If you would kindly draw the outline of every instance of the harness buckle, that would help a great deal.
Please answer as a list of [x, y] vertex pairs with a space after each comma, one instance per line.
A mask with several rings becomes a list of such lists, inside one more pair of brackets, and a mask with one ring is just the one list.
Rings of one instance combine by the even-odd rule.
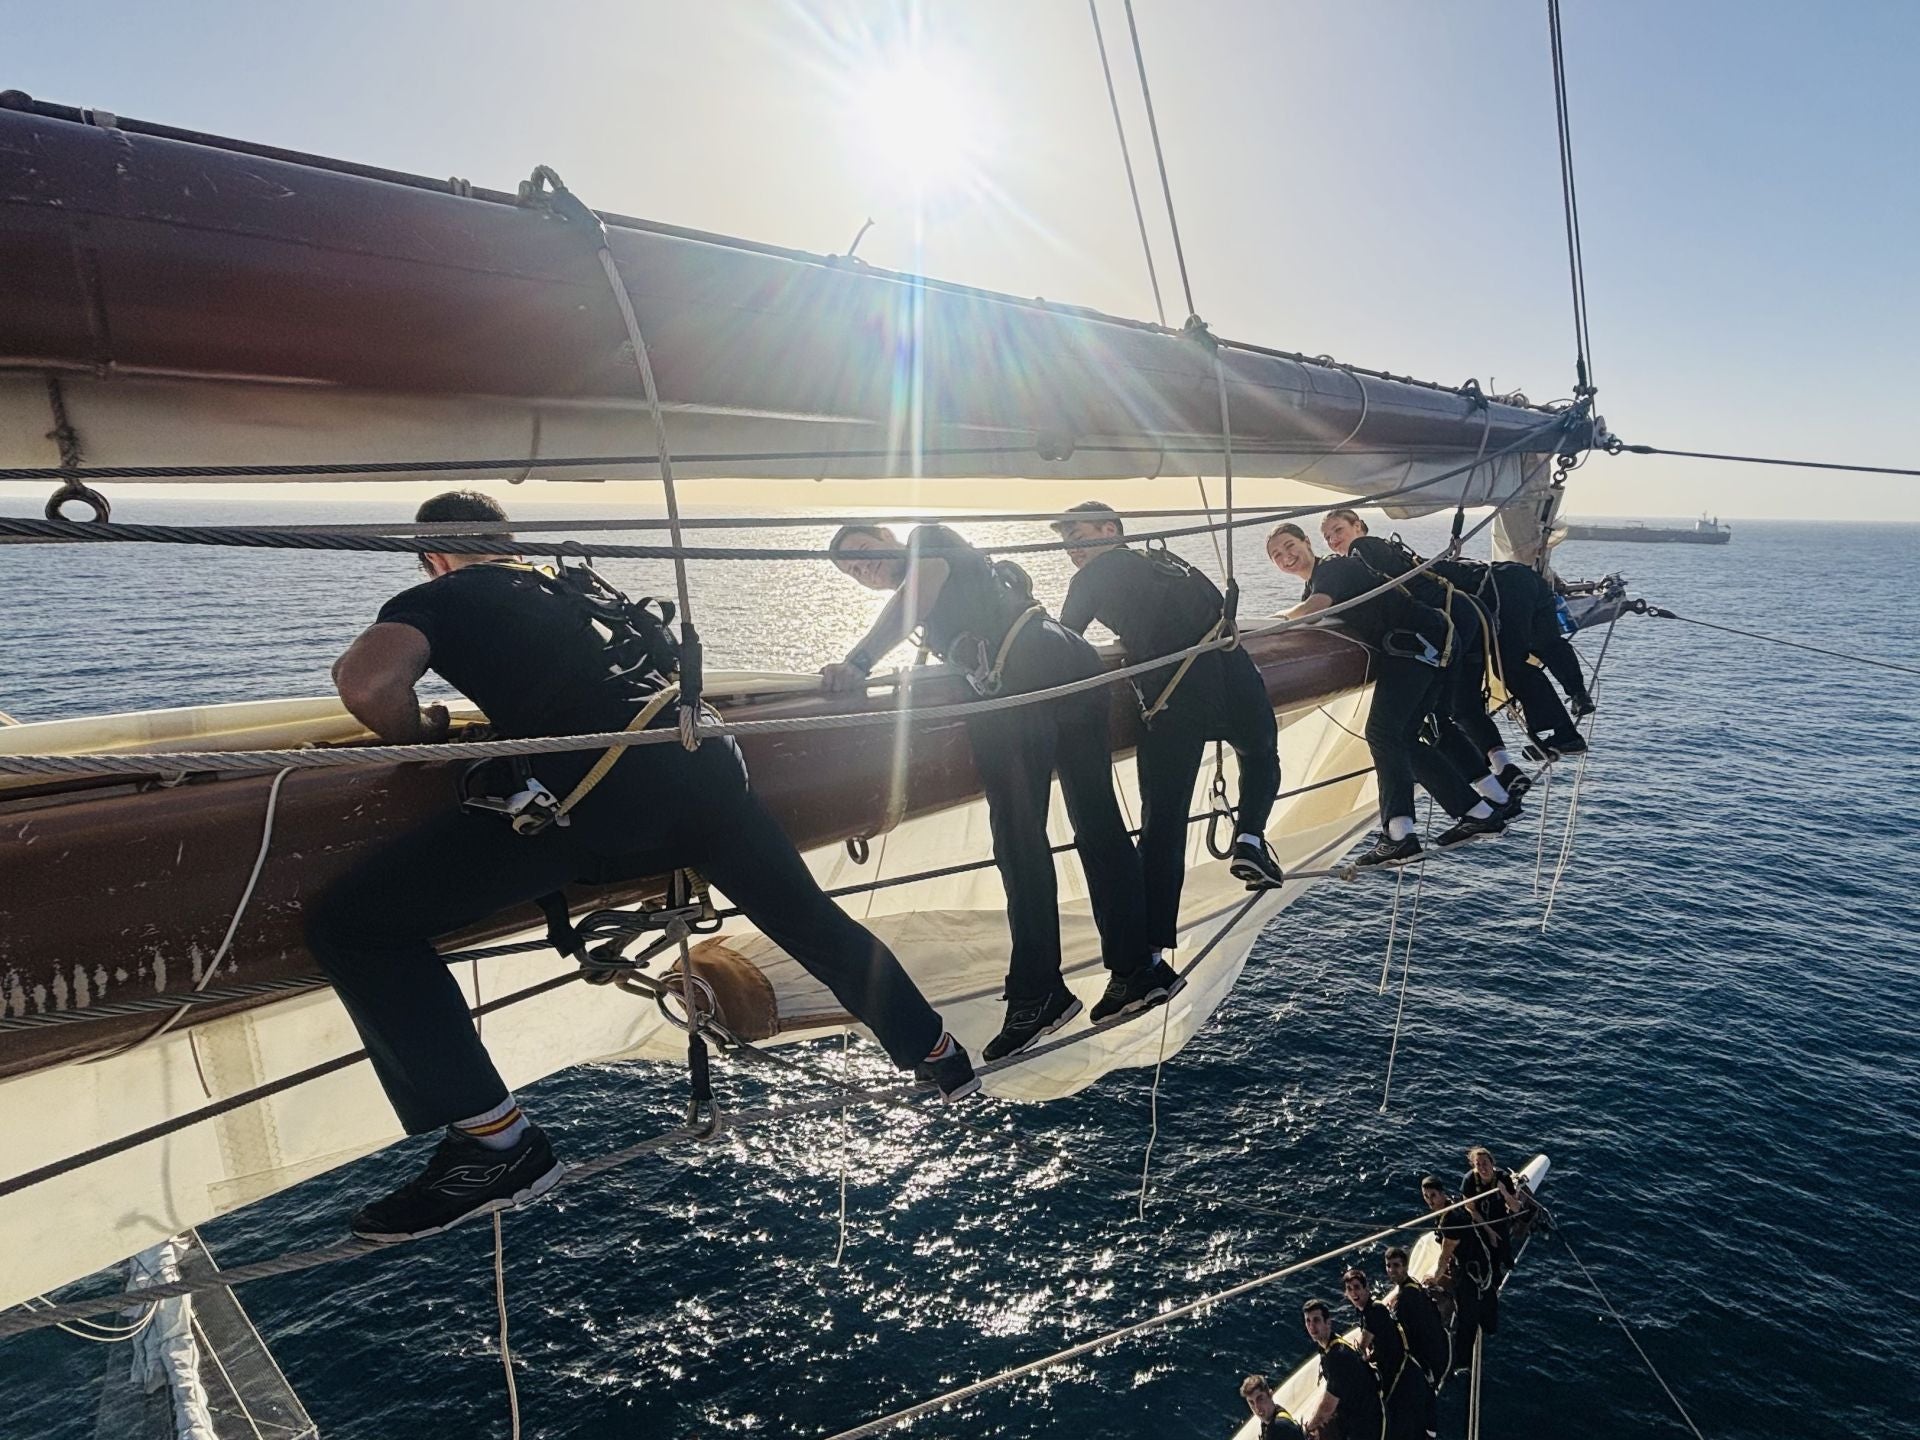
[[491, 794], [480, 788], [477, 774], [491, 762], [480, 762], [464, 772], [460, 784], [460, 803], [464, 809], [506, 816], [516, 834], [536, 835], [555, 825], [567, 827], [571, 817], [561, 812], [561, 801], [535, 776], [524, 769], [524, 761], [513, 767], [514, 778], [520, 782], [520, 788], [505, 796]]

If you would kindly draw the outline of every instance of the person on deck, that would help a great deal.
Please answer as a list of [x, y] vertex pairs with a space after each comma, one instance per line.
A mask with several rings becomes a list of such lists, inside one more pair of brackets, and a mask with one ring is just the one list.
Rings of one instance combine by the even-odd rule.
[[1385, 1252], [1384, 1266], [1388, 1282], [1395, 1287], [1387, 1302], [1405, 1334], [1409, 1352], [1427, 1377], [1430, 1387], [1437, 1389], [1451, 1370], [1450, 1356], [1451, 1342], [1448, 1328], [1426, 1287], [1409, 1276], [1408, 1251], [1396, 1245]]
[[[473, 1215], [514, 1206], [550, 1190], [564, 1172], [542, 1131], [524, 1116], [480, 1041], [459, 985], [432, 945], [435, 938], [587, 878], [655, 875], [695, 866], [869, 1027], [895, 1063], [957, 1098], [979, 1086], [967, 1057], [892, 954], [821, 891], [792, 845], [749, 789], [740, 753], [731, 741], [716, 738], [689, 752], [676, 743], [627, 749], [561, 824], [521, 834], [501, 816], [454, 808], [366, 858], [319, 896], [306, 915], [307, 944], [355, 1023], [385, 1092], [408, 1133], [446, 1132], [421, 1174], [395, 1193], [364, 1206], [351, 1219], [355, 1235], [384, 1242], [435, 1233]], [[498, 737], [513, 738], [621, 731], [658, 699], [667, 682], [657, 665], [631, 663], [639, 631], [613, 635], [575, 583], [508, 557], [429, 552], [419, 557], [428, 579], [391, 599], [332, 667], [345, 708], [389, 744], [425, 744], [447, 737], [445, 707], [421, 708], [414, 686], [429, 668], [482, 709]], [[504, 509], [484, 494], [461, 490], [430, 499], [418, 509], [421, 522], [506, 522]], [[554, 795], [569, 796], [600, 755], [574, 751], [536, 757], [531, 766]], [[657, 705], [659, 725], [674, 723], [671, 707]]]
[[[1014, 1055], [1071, 1022], [1082, 1006], [1062, 979], [1057, 880], [1047, 829], [1052, 780], [1058, 774], [1110, 980], [1091, 1017], [1097, 1023], [1117, 1020], [1168, 1000], [1185, 984], [1163, 960], [1152, 960], [1146, 933], [1140, 859], [1120, 813], [1112, 782], [1108, 690], [1097, 686], [1074, 695], [972, 714], [966, 722], [988, 811], [995, 858], [1006, 892], [1012, 941], [1005, 1026], [983, 1051], [989, 1061]], [[1016, 567], [1000, 567], [944, 525], [921, 525], [904, 541], [884, 527], [843, 526], [829, 545], [838, 569], [869, 589], [893, 592], [876, 622], [844, 661], [823, 667], [823, 680], [830, 692], [861, 688], [878, 660], [918, 630], [928, 651], [964, 670], [982, 699], [1023, 695], [1095, 676], [1103, 668], [1093, 646], [1046, 615]]]
[[1469, 1169], [1462, 1181], [1461, 1197], [1472, 1202], [1466, 1208], [1481, 1225], [1481, 1232], [1494, 1261], [1496, 1278], [1502, 1277], [1514, 1267], [1514, 1226], [1532, 1202], [1512, 1172], [1497, 1165], [1491, 1151], [1483, 1146], [1474, 1146], [1466, 1152]]
[[1383, 1416], [1378, 1378], [1357, 1349], [1334, 1333], [1331, 1308], [1324, 1300], [1310, 1299], [1303, 1304], [1303, 1320], [1307, 1332], [1320, 1352], [1319, 1367], [1325, 1393], [1305, 1423], [1309, 1434], [1318, 1434], [1333, 1419], [1338, 1418], [1343, 1440], [1383, 1440]]
[[1241, 1383], [1240, 1394], [1254, 1418], [1259, 1421], [1258, 1440], [1306, 1440], [1305, 1433], [1295, 1418], [1276, 1402], [1265, 1375], [1248, 1375]]
[[1434, 1232], [1443, 1252], [1434, 1278], [1446, 1286], [1454, 1301], [1452, 1364], [1456, 1371], [1470, 1367], [1476, 1338], [1482, 1333], [1496, 1333], [1498, 1292], [1492, 1256], [1484, 1241], [1478, 1223], [1452, 1197], [1437, 1177], [1427, 1176], [1420, 1181], [1423, 1200], [1436, 1215]]
[[1415, 832], [1413, 787], [1416, 778], [1456, 822], [1436, 840], [1443, 849], [1503, 831], [1506, 823], [1447, 756], [1425, 738], [1422, 727], [1443, 703], [1455, 656], [1447, 618], [1393, 587], [1383, 588], [1380, 578], [1358, 561], [1338, 556], [1317, 557], [1300, 526], [1284, 521], [1267, 537], [1267, 555], [1280, 570], [1306, 582], [1302, 601], [1285, 613], [1290, 618], [1309, 616], [1380, 590], [1362, 603], [1338, 613], [1348, 632], [1374, 652], [1372, 700], [1365, 734], [1374, 764], [1382, 829], [1374, 845], [1355, 862], [1361, 869], [1403, 865], [1419, 859], [1424, 851]]
[[[1135, 680], [1144, 719], [1136, 759], [1142, 805], [1141, 859], [1146, 888], [1146, 933], [1157, 954], [1176, 945], [1191, 803], [1207, 740], [1232, 744], [1239, 762], [1239, 790], [1231, 873], [1254, 890], [1277, 887], [1285, 878], [1264, 836], [1280, 781], [1276, 721], [1263, 678], [1244, 648], [1203, 653]], [[1074, 507], [1052, 526], [1064, 538], [1075, 572], [1061, 608], [1060, 624], [1080, 635], [1096, 620], [1120, 639], [1129, 663], [1135, 665], [1214, 639], [1224, 625], [1223, 596], [1206, 575], [1166, 549], [1135, 549], [1126, 544], [1123, 518], [1102, 502], [1088, 501]]]
[[1433, 1392], [1421, 1367], [1411, 1359], [1408, 1338], [1393, 1312], [1372, 1294], [1366, 1272], [1354, 1266], [1342, 1274], [1342, 1291], [1359, 1318], [1362, 1351], [1374, 1368], [1384, 1413], [1384, 1440], [1419, 1440], [1430, 1432], [1430, 1417], [1434, 1411]]
[[[1594, 712], [1579, 658], [1561, 631], [1553, 586], [1529, 566], [1512, 562], [1485, 563], [1457, 557], [1436, 561], [1431, 572], [1471, 597], [1492, 621], [1501, 682], [1521, 706], [1528, 731], [1540, 745], [1559, 754], [1578, 754], [1587, 747], [1574, 721]], [[1366, 522], [1350, 509], [1338, 509], [1325, 516], [1321, 530], [1331, 551], [1348, 555], [1357, 541], [1371, 562], [1405, 569], [1421, 560], [1395, 538], [1385, 543], [1370, 536]], [[1522, 794], [1528, 783], [1524, 772], [1509, 762], [1497, 774], [1503, 785]], [[1558, 679], [1575, 706], [1571, 717], [1540, 667]]]

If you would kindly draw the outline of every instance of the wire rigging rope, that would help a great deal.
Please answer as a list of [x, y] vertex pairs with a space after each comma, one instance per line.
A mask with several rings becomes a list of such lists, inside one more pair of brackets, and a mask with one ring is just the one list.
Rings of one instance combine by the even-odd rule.
[[1096, 0], [1088, 0], [1088, 8], [1135, 217], [1153, 295], [1158, 322], [1164, 327], [1168, 323], [1141, 199], [1117, 95]]
[[1565, 49], [1559, 0], [1548, 0], [1550, 43], [1563, 204], [1576, 341], [1577, 397], [1590, 396], [1594, 390], [1583, 254], [1570, 127], [1565, 68]]
[[1761, 456], [1744, 454], [1665, 449], [1649, 445], [1626, 444], [1615, 440], [1606, 447], [1609, 454], [1629, 454], [1699, 459], [1780, 467], [1813, 469], [1853, 473], [1913, 477], [1920, 476], [1920, 469]]
[[1187, 308], [1190, 316], [1197, 314], [1161, 141], [1132, 0], [1122, 0], [1126, 17], [1157, 167]]

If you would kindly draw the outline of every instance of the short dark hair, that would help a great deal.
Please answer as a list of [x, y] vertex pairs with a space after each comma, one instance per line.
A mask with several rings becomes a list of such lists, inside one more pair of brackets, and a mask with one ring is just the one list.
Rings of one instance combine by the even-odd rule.
[[1289, 535], [1304, 542], [1310, 543], [1303, 529], [1297, 524], [1290, 522], [1280, 522], [1268, 535], [1269, 542], [1275, 536], [1283, 534]]
[[1409, 1259], [1408, 1251], [1404, 1247], [1394, 1246], [1387, 1249], [1384, 1257], [1387, 1262], [1397, 1259], [1406, 1263]]
[[1358, 1278], [1363, 1284], [1369, 1282], [1365, 1271], [1356, 1266], [1349, 1268], [1343, 1272], [1341, 1278], [1342, 1284], [1351, 1279]]
[[859, 535], [874, 539], [884, 545], [898, 543], [898, 537], [891, 534], [883, 527], [877, 525], [857, 524], [847, 524], [840, 527], [833, 536], [827, 548], [830, 554], [837, 554], [849, 538]]
[[1318, 1312], [1330, 1321], [1332, 1317], [1332, 1310], [1330, 1305], [1322, 1299], [1308, 1299], [1302, 1306], [1303, 1317]]
[[1106, 503], [1098, 500], [1087, 500], [1070, 507], [1058, 519], [1050, 523], [1050, 528], [1064, 534], [1065, 528], [1074, 523], [1102, 524], [1109, 523], [1115, 527], [1117, 533], [1124, 538], [1125, 534], [1123, 517]]
[[1264, 1374], [1251, 1374], [1244, 1378], [1240, 1386], [1239, 1392], [1243, 1400], [1249, 1398], [1252, 1393], [1257, 1390], [1272, 1390]]
[[1431, 1174], [1422, 1176], [1419, 1183], [1422, 1191], [1435, 1190], [1445, 1193], [1447, 1188], [1441, 1180]]
[[492, 497], [470, 488], [437, 494], [421, 504], [416, 513], [415, 522], [460, 521], [506, 521], [508, 517], [504, 507]]

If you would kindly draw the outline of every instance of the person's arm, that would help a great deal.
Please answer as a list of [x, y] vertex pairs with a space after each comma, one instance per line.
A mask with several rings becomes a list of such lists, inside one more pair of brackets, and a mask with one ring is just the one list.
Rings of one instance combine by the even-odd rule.
[[333, 664], [331, 675], [343, 704], [354, 717], [388, 743], [413, 744], [445, 739], [450, 719], [444, 706], [437, 704], [423, 711], [414, 688], [428, 667], [431, 652], [427, 636], [411, 625], [382, 621], [366, 629]]
[[949, 576], [949, 566], [945, 560], [929, 556], [910, 559], [906, 579], [888, 600], [881, 613], [860, 643], [850, 651], [846, 660], [822, 667], [823, 688], [832, 693], [860, 688], [878, 660], [898, 646], [932, 611]]
[[1283, 613], [1283, 618], [1292, 619], [1308, 616], [1329, 608], [1334, 602], [1328, 594], [1316, 593], [1305, 598]]
[[1305, 1427], [1310, 1433], [1317, 1432], [1336, 1414], [1339, 1404], [1338, 1398], [1323, 1380], [1323, 1391], [1320, 1401], [1308, 1415], [1305, 1422]]
[[1061, 607], [1058, 623], [1074, 633], [1084, 635], [1089, 625], [1098, 618], [1095, 585], [1086, 578], [1088, 572], [1084, 570], [1076, 573], [1070, 582]]

